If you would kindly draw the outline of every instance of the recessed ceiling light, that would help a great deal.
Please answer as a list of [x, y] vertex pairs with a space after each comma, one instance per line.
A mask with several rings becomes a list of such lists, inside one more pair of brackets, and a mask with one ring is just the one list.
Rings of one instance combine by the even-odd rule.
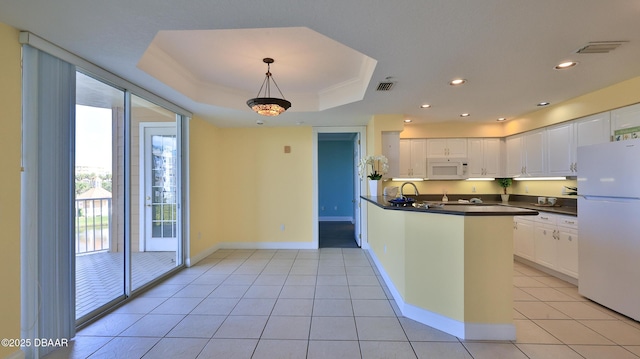
[[404, 123], [410, 123], [413, 121], [410, 119], [404, 119], [404, 121], [403, 119]]
[[501, 122], [506, 120], [506, 118], [502, 117], [500, 118], [498, 118], [497, 121]]
[[570, 61], [565, 61], [567, 62], [563, 62], [555, 66], [554, 68], [558, 70], [570, 68], [575, 66], [579, 63], [578, 62]]
[[536, 105], [538, 106], [546, 106], [550, 104], [549, 102], [541, 102]]
[[448, 83], [452, 86], [455, 86], [464, 84], [467, 81], [464, 79], [455, 79], [451, 81]]
[[460, 117], [468, 117], [471, 115], [468, 113], [464, 113], [460, 114]]
[[423, 104], [419, 107], [422, 108], [429, 108], [432, 106], [429, 104]]

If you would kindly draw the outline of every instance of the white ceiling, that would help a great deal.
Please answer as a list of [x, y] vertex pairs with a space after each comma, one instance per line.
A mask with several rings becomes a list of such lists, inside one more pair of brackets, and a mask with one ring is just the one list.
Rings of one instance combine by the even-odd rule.
[[[49, 0], [0, 1], [0, 22], [34, 33], [183, 107], [220, 126], [254, 126], [259, 116], [249, 109], [227, 101], [212, 100], [202, 91], [188, 91], [177, 85], [185, 74], [178, 71], [152, 75], [144, 70], [143, 56], [156, 37], [189, 31], [303, 28], [335, 42], [332, 46], [341, 50], [345, 46], [372, 60], [375, 68], [361, 100], [318, 111], [295, 111], [297, 95], [305, 91], [301, 84], [325, 88], [354, 64], [342, 62], [332, 51], [313, 47], [292, 52], [286, 39], [278, 39], [275, 29], [268, 43], [258, 37], [240, 41], [219, 40], [220, 46], [191, 46], [171, 41], [164, 46], [184, 51], [171, 54], [188, 72], [233, 91], [255, 87], [256, 94], [264, 75], [263, 57], [275, 57], [271, 70], [282, 92], [293, 104], [292, 110], [274, 118], [263, 118], [268, 126], [304, 124], [318, 126], [341, 126], [363, 125], [375, 114], [402, 114], [418, 123], [453, 121], [491, 122], [500, 117], [513, 118], [536, 109], [536, 103], [543, 101], [557, 103], [640, 75], [640, 2], [636, 0], [418, 0], [277, 0], [266, 1], [238, 0], [211, 1], [195, 0], [174, 1], [162, 0]], [[576, 50], [591, 41], [619, 41], [629, 41], [609, 54], [575, 54]], [[577, 67], [562, 71], [552, 69], [557, 63], [569, 59], [581, 62]], [[390, 92], [375, 92], [377, 85], [389, 77], [397, 83]], [[451, 87], [447, 83], [456, 76], [469, 80], [461, 87]], [[248, 74], [254, 70], [241, 64], [252, 63], [258, 75]], [[419, 109], [421, 103], [431, 103], [431, 109]], [[470, 117], [461, 120], [459, 113], [470, 112]], [[202, 72], [208, 60], [211, 72]], [[166, 81], [171, 76], [176, 82]]]

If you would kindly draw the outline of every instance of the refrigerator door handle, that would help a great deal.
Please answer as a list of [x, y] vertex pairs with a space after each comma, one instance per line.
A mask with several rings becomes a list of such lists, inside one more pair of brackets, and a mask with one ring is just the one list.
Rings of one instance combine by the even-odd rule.
[[585, 199], [585, 200], [594, 201], [620, 202], [631, 202], [640, 200], [640, 197], [619, 197], [599, 196], [585, 195], [581, 195], [579, 196]]

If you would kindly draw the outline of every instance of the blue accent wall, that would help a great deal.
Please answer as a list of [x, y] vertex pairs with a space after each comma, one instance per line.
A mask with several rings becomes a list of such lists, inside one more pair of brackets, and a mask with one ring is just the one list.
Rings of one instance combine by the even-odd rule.
[[354, 214], [353, 206], [354, 192], [354, 180], [356, 175], [354, 165], [354, 141], [318, 141], [318, 185], [319, 207], [318, 209], [319, 217], [348, 217], [353, 218]]

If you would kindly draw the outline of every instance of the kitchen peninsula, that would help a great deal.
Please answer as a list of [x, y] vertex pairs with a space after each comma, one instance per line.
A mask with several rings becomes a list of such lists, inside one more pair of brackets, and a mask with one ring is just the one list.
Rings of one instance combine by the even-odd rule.
[[367, 237], [371, 255], [404, 316], [461, 338], [469, 340], [515, 340], [515, 326], [513, 322], [513, 216], [538, 215], [538, 211], [497, 205], [469, 205], [449, 204], [434, 208], [394, 207], [382, 196], [361, 196], [367, 202]]

